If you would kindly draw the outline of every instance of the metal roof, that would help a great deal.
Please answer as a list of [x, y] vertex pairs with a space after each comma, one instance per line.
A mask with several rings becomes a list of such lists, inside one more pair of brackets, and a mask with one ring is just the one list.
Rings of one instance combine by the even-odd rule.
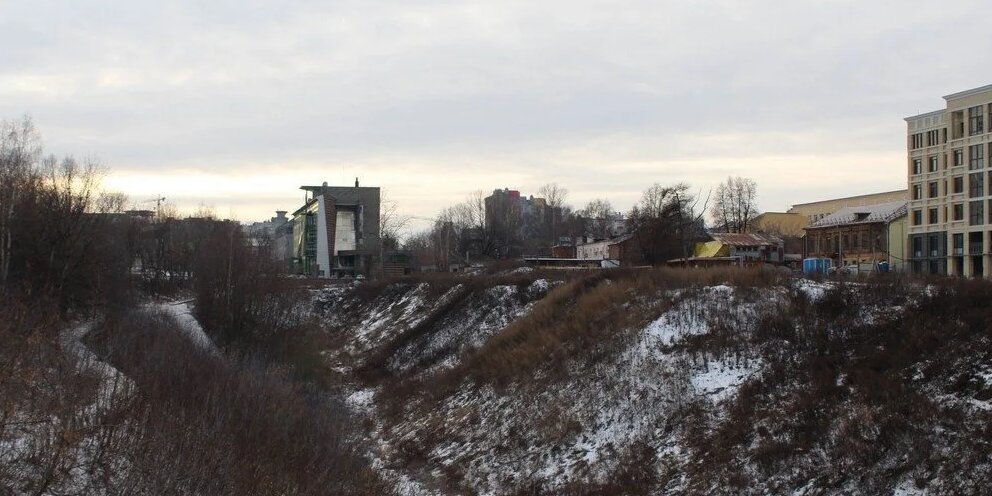
[[907, 214], [907, 202], [891, 202], [872, 205], [851, 207], [845, 207], [832, 214], [824, 217], [806, 228], [811, 229], [843, 225], [850, 225], [874, 223], [887, 223]]

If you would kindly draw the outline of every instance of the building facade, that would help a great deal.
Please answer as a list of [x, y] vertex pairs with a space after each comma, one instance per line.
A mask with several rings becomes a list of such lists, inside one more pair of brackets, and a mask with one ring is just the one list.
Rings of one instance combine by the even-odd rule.
[[992, 141], [988, 122], [992, 114], [992, 84], [944, 96], [945, 108], [907, 118], [907, 171], [909, 191], [907, 246], [911, 269], [918, 273], [989, 277], [992, 273], [992, 224], [988, 221], [992, 206], [992, 185], [989, 170]]
[[326, 182], [321, 186], [301, 186], [306, 193], [304, 205], [293, 213], [293, 263], [296, 273], [312, 277], [351, 277], [370, 274], [373, 262], [380, 256], [379, 223], [380, 191], [379, 187], [360, 187], [356, 178], [355, 187], [328, 186]]
[[904, 237], [907, 206], [905, 200], [861, 207], [846, 207], [806, 227], [806, 256], [812, 258], [831, 258], [835, 266], [839, 266], [886, 262], [895, 270], [901, 270], [905, 262]]

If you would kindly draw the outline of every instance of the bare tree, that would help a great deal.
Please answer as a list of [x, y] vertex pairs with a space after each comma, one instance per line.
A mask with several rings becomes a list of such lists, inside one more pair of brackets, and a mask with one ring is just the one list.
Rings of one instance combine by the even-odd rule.
[[38, 190], [30, 184], [35, 183], [40, 179], [36, 167], [41, 151], [40, 136], [29, 117], [25, 117], [18, 121], [12, 122], [4, 121], [0, 122], [0, 287], [5, 286], [9, 276], [11, 263], [13, 238], [13, 221], [17, 213], [17, 209], [23, 195]]
[[587, 222], [586, 228], [593, 237], [598, 238], [608, 238], [615, 234], [613, 231], [613, 223], [617, 219], [617, 215], [612, 204], [608, 200], [597, 198], [589, 201], [579, 213]]
[[382, 277], [384, 273], [385, 251], [391, 249], [395, 249], [399, 247], [399, 238], [402, 232], [407, 226], [411, 219], [408, 215], [401, 214], [397, 202], [387, 197], [384, 193], [380, 201], [379, 218], [378, 247], [378, 268], [379, 276]]
[[661, 263], [679, 256], [686, 258], [689, 254], [689, 246], [702, 236], [703, 228], [702, 212], [706, 210], [705, 206], [708, 198], [699, 206], [699, 196], [691, 194], [689, 185], [681, 182], [671, 186], [665, 186], [655, 183], [644, 192], [640, 200], [631, 210], [628, 220], [630, 231], [636, 234], [644, 260], [650, 263]]
[[381, 256], [383, 247], [396, 247], [402, 231], [406, 228], [410, 221], [410, 216], [401, 213], [397, 202], [386, 197], [384, 193], [380, 203], [379, 228], [380, 250], [380, 258]]
[[563, 213], [563, 209], [569, 193], [567, 189], [553, 182], [541, 186], [538, 190], [539, 195], [545, 199], [550, 210], [550, 232], [552, 245], [557, 242], [558, 232], [558, 225], [561, 221]]
[[715, 224], [720, 227], [726, 232], [742, 233], [747, 231], [750, 224], [758, 213], [756, 202], [757, 185], [753, 179], [732, 176], [719, 185], [713, 195], [713, 203], [710, 212]]

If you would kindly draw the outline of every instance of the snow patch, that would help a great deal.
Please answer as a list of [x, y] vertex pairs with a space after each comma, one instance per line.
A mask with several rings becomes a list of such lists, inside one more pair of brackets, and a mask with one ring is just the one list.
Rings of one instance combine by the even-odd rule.
[[797, 279], [795, 283], [795, 288], [806, 295], [809, 300], [813, 302], [820, 300], [831, 286], [831, 284], [827, 282], [818, 282], [813, 280], [802, 278], [804, 279]]
[[751, 363], [739, 366], [720, 361], [709, 362], [705, 369], [698, 370], [693, 373], [690, 379], [691, 384], [698, 394], [711, 397], [715, 401], [719, 402], [735, 395], [740, 386], [760, 370], [759, 364]]
[[353, 410], [369, 414], [373, 413], [374, 405], [375, 390], [371, 388], [356, 391], [345, 398], [345, 403]]
[[168, 314], [174, 318], [179, 325], [180, 329], [196, 344], [204, 349], [216, 352], [217, 348], [196, 319], [192, 312], [192, 300], [185, 301], [176, 301], [161, 303], [149, 303], [143, 307], [149, 310], [159, 310]]

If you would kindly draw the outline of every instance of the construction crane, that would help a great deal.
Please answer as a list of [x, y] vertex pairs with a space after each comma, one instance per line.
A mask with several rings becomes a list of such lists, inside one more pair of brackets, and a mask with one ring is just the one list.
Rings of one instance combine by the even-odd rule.
[[160, 212], [161, 204], [167, 199], [164, 197], [159, 196], [159, 197], [142, 202], [142, 203], [146, 203], [155, 202], [156, 204], [156, 217], [160, 216]]

